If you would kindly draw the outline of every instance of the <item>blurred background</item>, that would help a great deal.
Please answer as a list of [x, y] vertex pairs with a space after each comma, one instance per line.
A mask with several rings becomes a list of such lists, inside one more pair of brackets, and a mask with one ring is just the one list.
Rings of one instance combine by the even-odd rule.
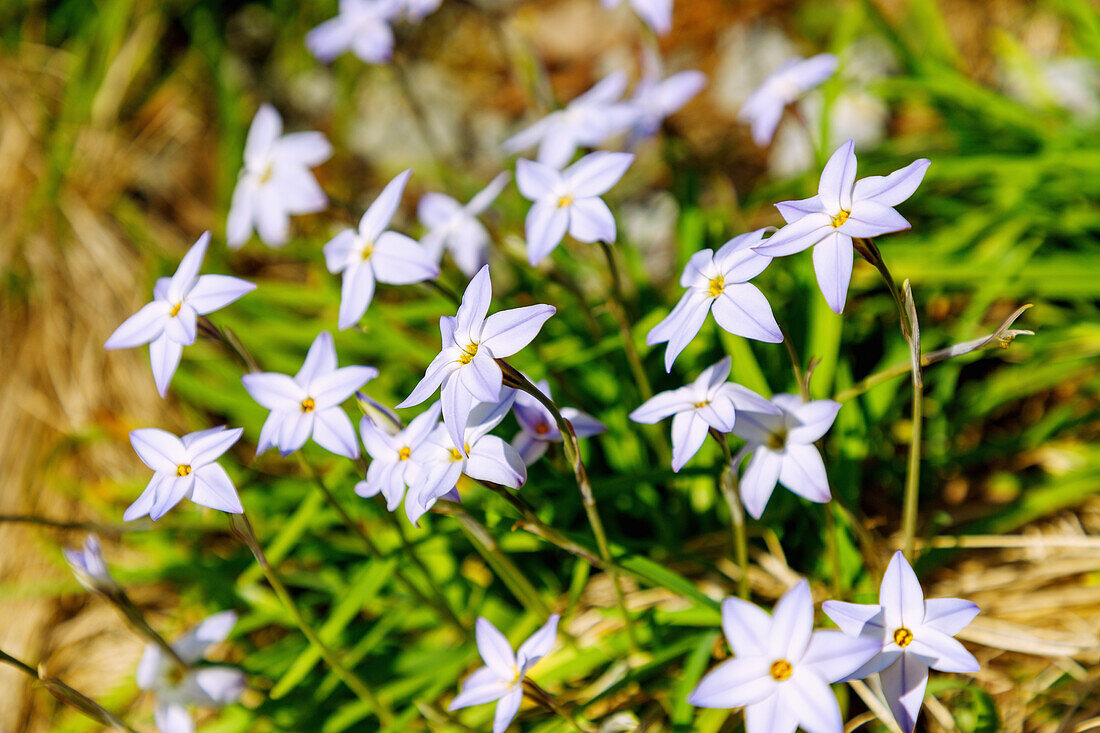
[[[843, 140], [856, 139], [861, 175], [883, 175], [920, 156], [934, 161], [920, 192], [900, 209], [915, 227], [880, 243], [895, 276], [913, 281], [926, 351], [989, 333], [1020, 305], [1034, 303], [1016, 326], [1037, 332], [1008, 346], [928, 369], [921, 532], [939, 538], [921, 566], [930, 594], [970, 597], [984, 612], [963, 637], [984, 665], [976, 678], [934, 677], [927, 730], [1068, 732], [1100, 728], [1100, 446], [1100, 319], [1100, 10], [1088, 0], [676, 0], [673, 31], [656, 41], [626, 6], [610, 12], [593, 0], [449, 0], [417, 26], [400, 25], [393, 63], [372, 67], [349, 55], [323, 66], [304, 47], [305, 32], [336, 13], [336, 1], [8, 0], [0, 9], [0, 649], [58, 676], [149, 731], [152, 703], [132, 681], [141, 645], [109, 606], [77, 587], [59, 552], [96, 528], [115, 576], [169, 638], [212, 612], [236, 608], [243, 618], [219, 658], [244, 667], [252, 686], [240, 705], [200, 717], [201, 731], [377, 729], [362, 707], [318, 664], [220, 515], [183, 504], [161, 522], [121, 525], [121, 513], [149, 479], [126, 439], [130, 429], [152, 425], [179, 432], [225, 423], [246, 426], [245, 438], [225, 460], [261, 537], [303, 604], [401, 715], [401, 730], [483, 730], [492, 708], [473, 709], [457, 723], [442, 712], [477, 652], [391, 580], [402, 546], [382, 507], [353, 496], [353, 466], [311, 446], [305, 454], [390, 556], [369, 560], [291, 460], [251, 455], [264, 412], [242, 391], [237, 364], [206, 340], [187, 349], [166, 401], [155, 394], [145, 349], [107, 353], [101, 344], [205, 229], [215, 236], [205, 269], [257, 280], [260, 289], [218, 315], [270, 370], [294, 372], [318, 330], [335, 330], [339, 282], [325, 270], [320, 245], [354, 220], [390, 177], [408, 166], [416, 171], [394, 226], [417, 237], [415, 198], [441, 190], [464, 201], [507, 165], [499, 142], [618, 68], [638, 79], [641, 51], [657, 42], [666, 71], [704, 70], [708, 87], [637, 150], [638, 162], [608, 197], [621, 227], [629, 316], [653, 386], [673, 388], [727, 351], [735, 379], [765, 394], [795, 389], [782, 348], [731, 337], [709, 323], [668, 376], [643, 338], [681, 294], [675, 280], [690, 253], [779, 219], [772, 202], [813, 193], [821, 161]], [[540, 681], [599, 721], [629, 711], [649, 730], [739, 730], [720, 713], [692, 711], [682, 699], [716, 654], [725, 654], [711, 600], [735, 591], [724, 510], [714, 488], [718, 455], [710, 445], [675, 479], [658, 456], [668, 429], [640, 430], [625, 418], [639, 402], [606, 301], [607, 269], [596, 249], [569, 242], [541, 272], [522, 264], [523, 200], [511, 186], [490, 211], [496, 307], [548, 301], [560, 312], [517, 366], [551, 381], [558, 399], [597, 415], [610, 429], [586, 448], [610, 537], [651, 583], [630, 583], [629, 604], [645, 621], [646, 654], [630, 665], [606, 576], [510, 527], [515, 517], [497, 496], [464, 485], [464, 499], [537, 593], [525, 599], [451, 517], [429, 516], [411, 536], [432, 577], [411, 568], [416, 584], [439, 586], [467, 621], [484, 614], [505, 629], [534, 630], [549, 609], [565, 613], [570, 644], [541, 665]], [[807, 505], [780, 491], [753, 535], [753, 591], [761, 602], [777, 597], [796, 574], [813, 577], [818, 600], [837, 590], [850, 600], [873, 598], [879, 571], [897, 539], [908, 426], [908, 382], [903, 375], [849, 399], [825, 445], [834, 491], [853, 512]], [[806, 255], [780, 260], [757, 279], [804, 358], [820, 358], [810, 389], [817, 398], [843, 393], [868, 375], [907, 360], [891, 302], [872, 268], [858, 261], [844, 319], [826, 309]], [[287, 247], [225, 250], [224, 223], [250, 119], [263, 101], [278, 107], [289, 130], [323, 130], [336, 152], [316, 173], [333, 204], [325, 213], [295, 218]], [[452, 304], [416, 286], [381, 288], [361, 328], [336, 335], [341, 362], [379, 366], [369, 395], [391, 406], [407, 394], [438, 346], [434, 323]], [[787, 57], [829, 51], [841, 57], [839, 73], [786, 117], [769, 149], [757, 148], [735, 114], [750, 91]], [[12, 670], [0, 667], [0, 730], [19, 732], [95, 730]], [[589, 538], [578, 498], [560, 453], [533, 468], [523, 493], [549, 523]], [[825, 516], [842, 528], [837, 569], [825, 553]], [[560, 723], [536, 710], [520, 718], [520, 730], [560, 730]], [[442, 279], [459, 291], [466, 279], [449, 263]], [[849, 718], [865, 710], [853, 696]]]

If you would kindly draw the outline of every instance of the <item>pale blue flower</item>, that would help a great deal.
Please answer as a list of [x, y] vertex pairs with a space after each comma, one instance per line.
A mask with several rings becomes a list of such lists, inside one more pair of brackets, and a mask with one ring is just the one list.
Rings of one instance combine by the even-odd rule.
[[794, 58], [787, 61], [768, 77], [745, 101], [738, 114], [738, 119], [751, 124], [751, 136], [757, 145], [764, 146], [770, 144], [785, 108], [829, 78], [836, 70], [838, 63], [836, 56], [824, 53], [806, 59]]
[[452, 711], [466, 707], [498, 701], [492, 729], [493, 733], [504, 733], [517, 713], [523, 698], [522, 682], [529, 669], [552, 650], [556, 637], [559, 614], [552, 614], [544, 625], [527, 639], [515, 653], [506, 637], [484, 617], [478, 617], [476, 624], [476, 643], [485, 666], [474, 671], [464, 682], [461, 691], [447, 708]]
[[118, 587], [111, 576], [102, 556], [100, 544], [97, 535], [90, 534], [86, 537], [83, 547], [79, 549], [64, 548], [63, 554], [77, 581], [87, 590], [96, 592]]
[[577, 240], [588, 243], [600, 241], [613, 243], [617, 235], [615, 220], [609, 208], [600, 197], [618, 182], [635, 159], [630, 153], [598, 151], [587, 155], [563, 171], [535, 161], [519, 160], [516, 167], [517, 185], [524, 197], [533, 202], [525, 221], [528, 261], [536, 266], [558, 246], [567, 232]]
[[255, 289], [255, 284], [236, 278], [223, 275], [198, 275], [211, 237], [206, 231], [187, 252], [173, 276], [158, 279], [154, 287], [154, 299], [121, 324], [105, 342], [104, 348], [110, 350], [136, 347], [148, 343], [153, 376], [159, 394], [163, 397], [178, 366], [184, 346], [194, 343], [197, 337], [197, 317], [216, 311]]
[[759, 289], [748, 281], [762, 272], [771, 263], [771, 258], [758, 253], [754, 248], [761, 242], [766, 229], [760, 229], [732, 238], [718, 250], [704, 249], [694, 254], [685, 267], [679, 284], [687, 290], [667, 317], [652, 328], [647, 335], [646, 342], [651, 346], [667, 341], [664, 364], [669, 373], [676, 358], [701, 329], [708, 313], [712, 313], [718, 325], [729, 333], [771, 343], [781, 342], [783, 337], [767, 299]]
[[879, 647], [876, 640], [849, 636], [838, 630], [813, 630], [813, 602], [808, 582], [802, 579], [779, 599], [771, 615], [748, 601], [731, 597], [723, 601], [721, 609], [723, 631], [734, 655], [707, 673], [688, 697], [688, 702], [694, 706], [720, 709], [744, 707], [746, 733], [793, 733], [799, 726], [810, 733], [842, 733], [844, 729], [840, 708], [829, 684], [845, 679], [874, 656]]
[[482, 267], [488, 263], [490, 239], [489, 233], [477, 217], [495, 200], [510, 179], [509, 172], [502, 172], [465, 205], [459, 204], [454, 198], [441, 193], [425, 193], [418, 203], [418, 218], [427, 231], [420, 241], [431, 258], [438, 263], [445, 248], [449, 251], [456, 264], [463, 273], [471, 277]]
[[853, 141], [849, 140], [834, 152], [822, 171], [817, 195], [804, 200], [783, 202], [776, 205], [787, 224], [754, 251], [770, 257], [790, 255], [814, 246], [813, 259], [819, 287], [831, 309], [838, 314], [843, 311], [853, 266], [853, 238], [869, 238], [910, 228], [910, 224], [893, 208], [910, 197], [920, 184], [930, 163], [927, 159], [919, 159], [885, 177], [875, 176], [856, 181], [856, 160]]
[[406, 9], [403, 0], [339, 0], [339, 15], [322, 23], [307, 33], [305, 39], [306, 46], [317, 59], [327, 63], [349, 50], [365, 63], [383, 63], [389, 60], [393, 52], [394, 38], [391, 22]]
[[[525, 392], [517, 391], [513, 411], [521, 430], [511, 443], [528, 467], [545, 453], [550, 442], [562, 442], [562, 435], [552, 414], [533, 396]], [[606, 430], [606, 426], [594, 417], [569, 406], [560, 408], [560, 413], [572, 426], [577, 438], [584, 438], [599, 434]], [[541, 393], [552, 399], [549, 383], [546, 379], [532, 383]]]
[[365, 479], [356, 484], [355, 491], [361, 497], [371, 497], [381, 493], [386, 500], [388, 511], [395, 511], [405, 497], [407, 488], [418, 484], [427, 456], [426, 441], [438, 423], [440, 415], [440, 404], [436, 402], [405, 426], [391, 433], [374, 420], [364, 416], [360, 422], [360, 434], [365, 448], [371, 459]]
[[257, 455], [274, 446], [285, 456], [299, 449], [312, 437], [317, 444], [333, 453], [356, 459], [359, 454], [359, 446], [352, 423], [340, 406], [365, 383], [377, 376], [377, 368], [362, 366], [337, 367], [337, 358], [331, 333], [322, 332], [315, 339], [300, 370], [293, 378], [288, 375], [268, 372], [246, 374], [241, 378], [245, 388], [256, 402], [271, 411], [261, 429], [257, 446]]
[[649, 51], [643, 55], [643, 73], [629, 102], [635, 113], [632, 129], [632, 138], [636, 140], [656, 133], [664, 119], [678, 111], [706, 85], [706, 75], [699, 71], [692, 70], [676, 73], [663, 79], [659, 60], [655, 52]]
[[918, 578], [900, 551], [895, 553], [886, 570], [880, 587], [879, 604], [856, 604], [830, 600], [823, 604], [823, 610], [846, 634], [875, 641], [877, 655], [849, 676], [856, 680], [878, 672], [884, 695], [899, 726], [907, 733], [913, 732], [924, 699], [929, 667], [942, 672], [975, 673], [980, 667], [978, 661], [953, 637], [969, 624], [979, 612], [977, 604], [961, 599], [925, 599]]

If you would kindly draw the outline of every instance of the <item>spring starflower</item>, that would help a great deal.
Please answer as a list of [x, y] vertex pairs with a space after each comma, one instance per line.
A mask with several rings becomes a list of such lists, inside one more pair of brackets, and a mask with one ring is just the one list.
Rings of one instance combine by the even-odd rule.
[[632, 163], [635, 157], [628, 153], [598, 151], [587, 155], [563, 171], [538, 162], [519, 159], [516, 170], [517, 186], [524, 197], [533, 202], [525, 221], [528, 259], [531, 265], [537, 265], [559, 245], [567, 231], [578, 241], [590, 243], [600, 241], [614, 243], [617, 232], [614, 217], [601, 196], [617, 183]]
[[309, 170], [327, 160], [332, 155], [332, 147], [322, 133], [313, 131], [282, 134], [283, 122], [278, 112], [269, 104], [264, 104], [256, 113], [246, 139], [244, 151], [244, 164], [232, 197], [226, 228], [227, 243], [232, 250], [242, 247], [255, 229], [261, 240], [270, 246], [279, 247], [287, 241], [290, 216], [318, 212], [327, 208], [328, 199]]
[[484, 617], [478, 617], [476, 624], [476, 640], [479, 652], [485, 664], [470, 675], [463, 684], [461, 691], [450, 704], [448, 709], [452, 711], [466, 707], [497, 701], [492, 733], [504, 733], [518, 711], [523, 697], [522, 681], [531, 667], [552, 650], [556, 638], [557, 626], [560, 618], [558, 614], [552, 614], [544, 625], [527, 639], [515, 654], [506, 637]]
[[831, 54], [823, 53], [806, 59], [794, 58], [787, 61], [769, 76], [764, 81], [745, 101], [738, 114], [740, 120], [750, 124], [753, 141], [761, 147], [770, 144], [786, 107], [831, 77], [836, 70], [838, 63], [837, 57]]
[[874, 640], [878, 654], [853, 674], [851, 678], [861, 678], [878, 672], [883, 692], [898, 725], [907, 733], [913, 732], [924, 699], [929, 667], [942, 672], [975, 673], [980, 667], [976, 659], [953, 637], [969, 624], [979, 612], [977, 604], [961, 599], [925, 599], [923, 591], [910, 565], [900, 551], [895, 553], [886, 570], [880, 587], [879, 604], [856, 604], [830, 600], [823, 604], [823, 610], [847, 635]]
[[160, 396], [164, 396], [181, 358], [183, 347], [195, 342], [197, 335], [197, 318], [220, 309], [255, 289], [255, 284], [236, 278], [223, 275], [198, 275], [211, 238], [210, 233], [206, 231], [184, 256], [174, 275], [158, 279], [154, 287], [154, 299], [121, 324], [105, 342], [104, 347], [109, 350], [137, 347], [148, 343], [154, 381]]
[[844, 679], [875, 655], [879, 647], [875, 640], [849, 636], [837, 630], [813, 630], [813, 603], [808, 583], [802, 579], [779, 599], [771, 615], [752, 603], [738, 598], [726, 598], [721, 607], [723, 633], [735, 655], [706, 674], [687, 699], [690, 704], [701, 707], [725, 709], [744, 706], [746, 733], [793, 733], [799, 727], [812, 733], [841, 733], [844, 729], [839, 705], [829, 685]]
[[516, 489], [525, 483], [527, 477], [526, 466], [515, 448], [497, 436], [487, 434], [500, 423], [512, 408], [515, 397], [515, 390], [505, 389], [506, 395], [499, 403], [481, 403], [473, 408], [464, 435], [464, 452], [455, 448], [443, 426], [437, 426], [424, 443], [422, 470], [416, 487], [406, 499], [406, 512], [414, 523], [441, 497], [453, 491], [461, 475], [465, 474], [476, 480], [486, 481]]
[[372, 367], [360, 366], [337, 367], [337, 359], [332, 335], [322, 331], [312, 343], [302, 367], [293, 378], [288, 375], [268, 372], [246, 374], [241, 378], [245, 388], [256, 402], [271, 411], [261, 429], [257, 446], [257, 456], [271, 447], [276, 447], [284, 457], [301, 448], [309, 438], [328, 451], [351, 458], [358, 458], [359, 448], [353, 425], [340, 405], [365, 383], [377, 376], [378, 370]]
[[673, 446], [672, 469], [677, 472], [699, 451], [711, 427], [722, 434], [732, 432], [741, 418], [742, 410], [779, 414], [778, 409], [761, 396], [740, 385], [726, 381], [731, 370], [731, 359], [727, 356], [703, 371], [693, 382], [680, 388], [659, 393], [645, 402], [630, 414], [630, 419], [638, 423], [653, 424], [673, 415], [671, 434]]
[[510, 180], [509, 172], [501, 172], [485, 188], [463, 205], [445, 194], [431, 192], [423, 195], [418, 204], [418, 218], [427, 231], [420, 241], [431, 258], [438, 263], [445, 248], [449, 251], [456, 264], [463, 273], [471, 277], [482, 267], [488, 263], [490, 236], [484, 225], [477, 218], [494, 201]]
[[364, 62], [377, 64], [387, 62], [393, 53], [394, 37], [391, 22], [394, 18], [405, 11], [405, 3], [400, 0], [339, 0], [339, 15], [322, 23], [307, 33], [305, 39], [306, 46], [318, 60], [327, 63], [349, 50]]
[[327, 268], [333, 273], [342, 272], [342, 289], [337, 326], [342, 330], [355, 325], [362, 318], [372, 299], [377, 282], [402, 285], [433, 279], [439, 275], [439, 268], [421, 245], [406, 235], [386, 230], [400, 203], [402, 192], [413, 171], [407, 170], [391, 180], [363, 215], [357, 231], [349, 228], [342, 231], [326, 244], [323, 249]]
[[79, 549], [65, 548], [63, 554], [77, 581], [86, 589], [93, 592], [99, 592], [117, 587], [117, 585], [111, 576], [102, 555], [98, 537], [94, 534], [90, 534], [86, 537], [83, 547]]
[[229, 513], [242, 513], [243, 509], [232, 481], [216, 460], [240, 439], [243, 428], [228, 429], [221, 426], [178, 437], [166, 431], [154, 428], [144, 428], [131, 431], [130, 442], [143, 463], [154, 471], [154, 475], [140, 496], [123, 514], [124, 521], [130, 521], [148, 515], [156, 522], [181, 500], [188, 497], [195, 504]]
[[555, 313], [555, 307], [548, 305], [535, 305], [499, 312], [487, 317], [492, 295], [489, 268], [484, 266], [466, 288], [456, 316], [440, 318], [441, 351], [428, 366], [424, 376], [410, 395], [397, 408], [403, 408], [422, 403], [441, 388], [443, 419], [455, 447], [464, 453], [464, 434], [473, 405], [478, 402], [500, 402], [503, 375], [495, 360], [515, 354], [534, 339], [545, 321]]
[[643, 73], [629, 102], [635, 113], [632, 129], [632, 138], [636, 140], [656, 133], [664, 119], [678, 111], [706, 85], [706, 75], [699, 71], [690, 70], [677, 73], [663, 79], [660, 64], [655, 52], [648, 52], [643, 57]]
[[563, 109], [555, 111], [504, 142], [502, 147], [508, 154], [516, 154], [538, 145], [536, 158], [539, 163], [559, 169], [568, 164], [579, 147], [595, 147], [629, 128], [636, 114], [630, 104], [620, 101], [626, 89], [627, 78], [624, 72], [616, 71], [609, 74], [585, 93], [577, 97]]
[[[203, 666], [181, 670], [176, 662], [156, 644], [150, 643], [145, 646], [135, 674], [137, 687], [155, 694], [154, 720], [160, 733], [194, 733], [194, 724], [187, 708], [191, 705], [216, 709], [236, 702], [245, 688], [245, 676], [240, 670], [226, 666]], [[225, 640], [238, 619], [233, 611], [225, 611], [207, 618], [172, 644], [173, 649], [183, 661], [190, 665], [202, 659], [212, 646]]]
[[754, 250], [770, 257], [790, 255], [814, 246], [813, 259], [819, 287], [831, 309], [838, 314], [843, 311], [853, 266], [853, 237], [866, 238], [909, 229], [911, 225], [892, 208], [910, 197], [919, 185], [930, 163], [927, 159], [919, 159], [885, 177], [875, 176], [855, 181], [857, 163], [853, 141], [849, 140], [834, 152], [824, 167], [819, 183], [818, 195], [804, 200], [783, 202], [776, 205], [787, 224]]
[[405, 496], [407, 488], [418, 484], [428, 456], [427, 439], [439, 422], [440, 404], [437, 402], [415, 418], [405, 427], [392, 435], [381, 428], [377, 422], [366, 417], [360, 420], [360, 434], [367, 452], [372, 457], [365, 479], [356, 484], [355, 491], [361, 497], [371, 497], [380, 493], [385, 497], [388, 511], [395, 511]]
[[[525, 392], [517, 391], [513, 411], [520, 428], [512, 444], [528, 467], [544, 455], [550, 442], [562, 442], [563, 438], [552, 414], [535, 398]], [[577, 438], [584, 438], [599, 434], [606, 430], [606, 426], [591, 415], [571, 407], [560, 407], [561, 415], [572, 425]], [[532, 383], [541, 393], [552, 399], [550, 387], [547, 379]]]
[[708, 313], [712, 313], [718, 325], [729, 333], [770, 343], [782, 342], [783, 337], [767, 299], [759, 289], [748, 281], [763, 271], [772, 261], [752, 249], [761, 242], [766, 229], [759, 229], [731, 239], [716, 252], [710, 249], [700, 250], [690, 258], [680, 278], [680, 285], [687, 290], [667, 317], [653, 327], [646, 336], [646, 343], [651, 346], [667, 341], [664, 364], [669, 373], [676, 358], [700, 330]]
[[798, 395], [778, 394], [771, 399], [772, 411], [748, 409], [740, 411], [732, 432], [746, 441], [746, 445], [734, 460], [735, 468], [746, 454], [752, 456], [741, 479], [740, 490], [746, 510], [755, 519], [761, 516], [775, 487], [777, 481], [791, 491], [811, 501], [821, 503], [829, 501], [831, 495], [823, 460], [814, 442], [821, 438], [831, 426], [841, 406], [838, 402], [827, 400], [804, 402]]
[[[672, 18], [673, 0], [628, 0], [630, 5], [635, 12], [656, 34], [661, 35], [667, 34], [672, 28]], [[623, 0], [601, 0], [601, 4], [606, 8], [614, 8], [619, 6]]]

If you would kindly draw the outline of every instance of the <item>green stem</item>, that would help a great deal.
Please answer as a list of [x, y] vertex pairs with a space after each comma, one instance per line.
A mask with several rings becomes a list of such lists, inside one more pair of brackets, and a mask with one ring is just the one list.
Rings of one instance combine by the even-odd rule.
[[394, 720], [392, 711], [367, 686], [357, 675], [345, 666], [331, 649], [324, 642], [306, 619], [289, 593], [270, 565], [257, 538], [246, 514], [230, 514], [231, 529], [251, 551], [272, 588], [306, 638], [313, 644], [329, 666], [340, 678], [377, 716], [384, 726], [391, 726]]
[[111, 588], [105, 588], [94, 591], [117, 608], [120, 613], [135, 632], [147, 638], [156, 645], [183, 670], [189, 669], [190, 665], [182, 659], [173, 647], [157, 632], [151, 627], [140, 610], [121, 587], [115, 586]]
[[6, 664], [18, 670], [40, 683], [58, 700], [102, 725], [132, 733], [137, 733], [137, 731], [87, 696], [54, 677], [44, 676], [41, 671], [0, 650], [0, 663]]
[[722, 451], [724, 467], [718, 479], [718, 486], [726, 502], [730, 515], [733, 552], [740, 571], [738, 582], [739, 597], [748, 600], [750, 595], [748, 551], [746, 525], [743, 504], [739, 494], [737, 470], [733, 464], [733, 460], [726, 436], [715, 429], [710, 427], [709, 432], [711, 436], [719, 445]]
[[567, 722], [577, 733], [591, 733], [595, 729], [586, 721], [583, 727], [576, 717], [555, 700], [553, 695], [529, 678], [523, 678], [524, 690], [530, 697]]
[[622, 616], [632, 651], [637, 651], [638, 647], [621, 583], [620, 574], [612, 559], [606, 533], [596, 505], [591, 484], [579, 452], [579, 446], [573, 426], [564, 418], [556, 405], [521, 373], [501, 358], [497, 360], [508, 386], [524, 391], [536, 399], [552, 414], [562, 436], [566, 457], [572, 466], [588, 520], [594, 534], [599, 552], [611, 577], [618, 607]]
[[636, 349], [630, 324], [626, 313], [624, 291], [622, 285], [622, 278], [611, 245], [602, 240], [598, 243], [606, 258], [612, 282], [612, 290], [608, 305], [619, 326], [623, 344], [623, 348], [643, 400], [649, 400], [653, 395], [652, 388], [644, 369], [641, 359]]

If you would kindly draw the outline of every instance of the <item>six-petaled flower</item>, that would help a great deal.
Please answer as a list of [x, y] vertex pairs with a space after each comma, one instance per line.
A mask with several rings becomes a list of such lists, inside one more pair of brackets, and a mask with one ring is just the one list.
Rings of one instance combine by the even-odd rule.
[[369, 63], [383, 63], [389, 60], [393, 52], [394, 38], [391, 22], [401, 13], [405, 11], [405, 3], [400, 0], [340, 0], [338, 15], [322, 23], [307, 33], [305, 39], [306, 45], [316, 58], [323, 62], [329, 62], [349, 50], [362, 61]]
[[471, 198], [465, 206], [445, 194], [432, 192], [424, 194], [419, 201], [417, 213], [419, 220], [427, 230], [420, 242], [434, 262], [439, 262], [445, 248], [449, 251], [456, 264], [463, 273], [471, 277], [482, 267], [488, 264], [490, 238], [489, 233], [477, 217], [489, 207], [506, 185], [510, 178], [509, 172], [501, 172], [484, 189]]
[[750, 124], [753, 141], [762, 147], [770, 143], [786, 107], [828, 79], [836, 70], [838, 62], [836, 55], [824, 53], [806, 59], [796, 58], [788, 60], [768, 76], [759, 87], [750, 94], [739, 111], [738, 118]]
[[[356, 484], [354, 492], [363, 497], [371, 497], [381, 493], [386, 500], [388, 510], [392, 512], [400, 505], [408, 487], [418, 485], [426, 459], [425, 442], [439, 421], [440, 405], [436, 402], [404, 427], [391, 434], [369, 417], [363, 417], [360, 422], [360, 434], [365, 448], [371, 459], [365, 479]], [[414, 502], [413, 506], [406, 510], [412, 517], [420, 503]]]

